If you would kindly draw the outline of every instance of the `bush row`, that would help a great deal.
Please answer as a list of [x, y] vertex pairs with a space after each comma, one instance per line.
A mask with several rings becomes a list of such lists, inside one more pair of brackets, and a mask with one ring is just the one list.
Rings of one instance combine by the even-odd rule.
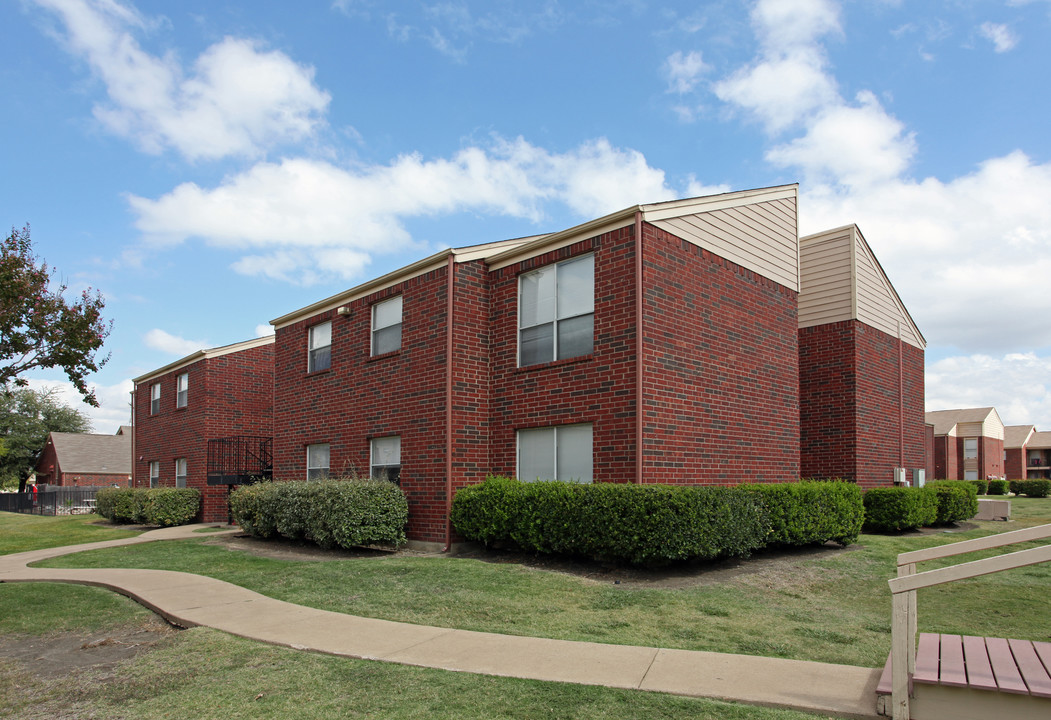
[[692, 560], [742, 556], [769, 545], [798, 545], [836, 541], [845, 544], [856, 540], [861, 527], [862, 503], [858, 487], [843, 483], [798, 483], [796, 490], [767, 486], [710, 487], [598, 483], [580, 484], [557, 482], [524, 483], [508, 477], [489, 477], [485, 482], [459, 490], [454, 499], [451, 521], [464, 538], [485, 543], [512, 543], [526, 551], [579, 556], [644, 565], [659, 565], [678, 560]]
[[264, 482], [237, 488], [231, 493], [230, 503], [232, 518], [248, 534], [263, 538], [282, 536], [289, 539], [312, 541], [322, 547], [337, 547], [349, 548], [370, 545], [400, 545], [406, 542], [405, 529], [408, 518], [407, 502], [401, 488], [387, 481], [354, 478], [311, 481]]
[[916, 529], [923, 526], [944, 525], [972, 518], [978, 513], [977, 488], [972, 481], [932, 481], [922, 488], [914, 487], [887, 487], [870, 489], [864, 494], [865, 517], [864, 527], [867, 532], [895, 532]]
[[988, 480], [988, 495], [1006, 495], [1009, 490], [1009, 482], [1006, 480], [996, 479]]
[[199, 490], [192, 488], [106, 488], [98, 491], [96, 498], [96, 512], [113, 523], [133, 523], [162, 526], [166, 527], [185, 524], [195, 519], [200, 509], [201, 495]]
[[1009, 482], [1009, 488], [1011, 492], [1017, 495], [1025, 495], [1029, 497], [1040, 498], [1048, 497], [1051, 493], [1051, 480], [1045, 479], [1033, 479], [1031, 480], [1013, 480]]

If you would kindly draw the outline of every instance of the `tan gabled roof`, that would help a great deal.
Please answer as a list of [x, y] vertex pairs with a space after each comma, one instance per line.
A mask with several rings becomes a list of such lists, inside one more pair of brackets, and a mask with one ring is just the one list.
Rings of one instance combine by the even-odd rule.
[[131, 473], [131, 434], [104, 435], [81, 433], [64, 433], [54, 432], [49, 435], [48, 441], [54, 444], [59, 467], [63, 473], [120, 474], [127, 475]]
[[190, 365], [203, 359], [221, 356], [273, 343], [275, 342], [275, 336], [269, 335], [263, 337], [210, 349], [202, 349], [162, 367], [133, 379], [136, 386], [141, 383]]
[[1028, 449], [1051, 449], [1051, 431], [1043, 431], [1041, 432], [1034, 432], [1028, 443]]
[[800, 264], [799, 327], [803, 328], [848, 320], [857, 320], [921, 349], [926, 348], [925, 340], [857, 225], [849, 225], [800, 238]]
[[984, 423], [990, 415], [996, 413], [995, 408], [991, 407], [975, 408], [932, 411], [925, 412], [925, 422], [934, 425], [934, 432], [936, 436], [952, 434], [957, 425], [963, 423]]
[[1035, 426], [1031, 425], [1017, 425], [1015, 426], [1005, 426], [1004, 433], [1005, 433], [1004, 444], [1005, 449], [1014, 449], [1021, 448], [1027, 445], [1029, 440], [1035, 431]]

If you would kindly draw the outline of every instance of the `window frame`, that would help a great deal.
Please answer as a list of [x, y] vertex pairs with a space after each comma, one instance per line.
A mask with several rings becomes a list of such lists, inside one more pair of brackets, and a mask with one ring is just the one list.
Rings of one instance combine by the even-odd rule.
[[[370, 477], [374, 479], [384, 479], [400, 486], [400, 476], [402, 465], [402, 444], [400, 435], [386, 435], [370, 438], [369, 444], [369, 461]], [[377, 443], [392, 440], [397, 440], [397, 463], [391, 463], [381, 464], [377, 463]]]
[[[187, 487], [188, 465], [186, 458], [184, 457], [175, 459], [175, 488], [183, 488]], [[180, 468], [183, 471], [180, 475]]]
[[[305, 446], [306, 480], [313, 481], [328, 479], [330, 477], [331, 459], [331, 445], [328, 443], [316, 443]], [[313, 451], [320, 448], [325, 448], [325, 452], [327, 464], [324, 465], [318, 464], [311, 466]]]
[[[963, 440], [963, 459], [978, 459], [979, 453], [979, 445], [977, 437], [965, 437]], [[968, 455], [968, 442], [974, 442], [974, 455]]]
[[[595, 277], [595, 252], [590, 252], [525, 272], [520, 274], [517, 281], [518, 293], [516, 315], [517, 367], [529, 367], [591, 355], [594, 351]], [[559, 306], [559, 274], [566, 272], [566, 266], [586, 261], [590, 263], [590, 303], [584, 312], [575, 312], [571, 310], [563, 316]], [[541, 276], [544, 272], [553, 272], [551, 283], [553, 295], [549, 298], [541, 298], [538, 294], [537, 307], [549, 302], [553, 308], [551, 320], [525, 325], [523, 318], [523, 284], [528, 278]], [[589, 317], [590, 323], [590, 348], [585, 352], [569, 355], [562, 355], [560, 326]], [[549, 357], [525, 362], [523, 358], [524, 335], [529, 331], [549, 325], [551, 326], [550, 335], [551, 351]]]
[[[571, 423], [565, 425], [524, 428], [516, 430], [516, 454], [515, 475], [521, 482], [540, 482], [549, 481], [576, 482], [582, 484], [594, 484], [594, 423]], [[569, 429], [579, 429], [585, 427], [589, 429], [591, 441], [588, 462], [590, 469], [590, 476], [586, 478], [574, 479], [573, 477], [559, 478], [559, 462], [560, 436], [564, 436]], [[522, 434], [537, 434], [552, 430], [551, 458], [554, 478], [534, 477], [529, 478], [523, 477], [522, 466]]]
[[185, 408], [188, 404], [188, 372], [180, 373], [176, 378], [176, 408]]
[[157, 382], [150, 385], [150, 416], [160, 414], [161, 406], [161, 382]]
[[[331, 369], [332, 359], [332, 330], [333, 324], [331, 320], [327, 320], [313, 325], [308, 328], [307, 347], [307, 373], [322, 372]], [[315, 346], [315, 333], [319, 331], [322, 327], [327, 327], [328, 335], [328, 344]], [[319, 367], [318, 357], [322, 357], [325, 350], [327, 350], [327, 360], [323, 367]]]
[[[403, 295], [399, 294], [373, 303], [370, 309], [371, 324], [370, 337], [370, 356], [377, 356], [400, 351], [402, 347], [402, 334], [404, 314], [404, 308]], [[392, 306], [396, 302], [398, 307], [398, 322], [377, 327], [377, 315], [380, 308]], [[377, 352], [377, 336], [385, 330], [391, 330], [397, 328], [397, 346]]]
[[149, 461], [149, 487], [154, 488], [159, 486], [160, 474], [160, 461]]

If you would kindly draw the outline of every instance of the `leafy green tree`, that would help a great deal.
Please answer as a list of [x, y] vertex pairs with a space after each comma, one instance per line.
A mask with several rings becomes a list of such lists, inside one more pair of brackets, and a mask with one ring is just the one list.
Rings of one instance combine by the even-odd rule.
[[50, 432], [69, 432], [76, 433], [91, 432], [91, 420], [80, 410], [68, 406], [59, 400], [55, 389], [35, 390], [31, 388], [0, 389], [0, 444], [4, 448], [0, 455], [0, 488], [24, 490], [26, 479], [38, 461]]
[[12, 384], [24, 387], [27, 383], [22, 374], [31, 369], [61, 368], [89, 405], [99, 406], [94, 393], [87, 386], [85, 378], [102, 367], [109, 358], [97, 356], [112, 326], [101, 318], [104, 301], [97, 291], [85, 290], [78, 301], [70, 303], [62, 296], [67, 287], [62, 283], [52, 290], [53, 269], [33, 254], [29, 225], [20, 230], [14, 229], [0, 246], [0, 388]]

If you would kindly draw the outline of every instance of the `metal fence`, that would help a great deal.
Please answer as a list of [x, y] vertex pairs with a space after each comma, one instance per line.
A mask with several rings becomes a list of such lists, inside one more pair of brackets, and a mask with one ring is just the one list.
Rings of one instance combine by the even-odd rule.
[[96, 494], [101, 487], [77, 486], [79, 487], [55, 487], [35, 492], [7, 493], [0, 493], [0, 511], [45, 515], [49, 516], [91, 513], [95, 511]]

